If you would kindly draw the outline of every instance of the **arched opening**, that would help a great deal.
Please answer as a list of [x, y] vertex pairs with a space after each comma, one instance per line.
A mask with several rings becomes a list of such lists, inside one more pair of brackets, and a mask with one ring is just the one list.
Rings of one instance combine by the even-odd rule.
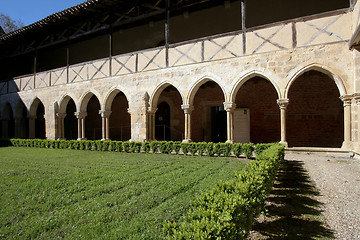
[[209, 142], [225, 142], [227, 139], [227, 115], [223, 105], [224, 101], [224, 95], [222, 90], [216, 82], [212, 81], [208, 81], [201, 85], [195, 95], [193, 103], [194, 109], [191, 115], [191, 133], [192, 131], [191, 139], [196, 142], [204, 141]]
[[235, 142], [244, 142], [263, 143], [276, 142], [280, 141], [280, 112], [279, 107], [277, 104], [278, 95], [274, 87], [271, 82], [261, 77], [257, 76], [246, 81], [240, 88], [236, 95], [235, 102], [237, 107], [234, 113], [234, 136]]
[[36, 110], [35, 127], [35, 138], [40, 139], [44, 139], [46, 138], [45, 117], [45, 109], [43, 104], [40, 100]]
[[68, 140], [73, 140], [77, 139], [78, 133], [77, 119], [75, 115], [76, 110], [76, 106], [74, 101], [70, 97], [70, 99], [67, 104], [66, 109], [66, 115], [64, 119], [64, 137]]
[[168, 103], [164, 101], [159, 104], [158, 105], [155, 117], [155, 138], [158, 140], [168, 141], [172, 138], [170, 133], [171, 129], [170, 118], [170, 107]]
[[14, 138], [15, 136], [15, 121], [13, 111], [11, 106], [10, 103], [6, 103], [3, 113], [3, 137], [6, 138]]
[[21, 101], [17, 104], [15, 118], [16, 116], [15, 127], [15, 137], [22, 138], [22, 139], [29, 138], [29, 126], [28, 111], [23, 102], [20, 100]]
[[327, 75], [317, 71], [311, 70], [298, 77], [290, 87], [288, 95], [289, 100], [289, 104], [287, 108], [287, 139], [289, 147], [341, 147], [342, 143], [344, 139], [343, 135], [344, 129], [344, 113], [342, 101], [339, 99], [340, 93], [334, 81]]
[[180, 141], [184, 139], [184, 113], [181, 108], [182, 102], [182, 98], [178, 90], [174, 86], [170, 85], [163, 89], [163, 90], [160, 94], [156, 104], [157, 108], [155, 115], [155, 139], [158, 140], [176, 141]]
[[92, 95], [88, 102], [87, 109], [87, 115], [85, 119], [85, 137], [90, 140], [98, 140], [102, 138], [102, 128], [101, 115], [99, 114], [100, 108], [100, 104], [98, 98], [94, 95]]
[[128, 109], [129, 107], [127, 99], [124, 93], [120, 91], [118, 91], [111, 104], [111, 114], [109, 120], [109, 129], [110, 139], [115, 140], [122, 141], [126, 141], [130, 139], [131, 139], [131, 117], [129, 113], [128, 114]]

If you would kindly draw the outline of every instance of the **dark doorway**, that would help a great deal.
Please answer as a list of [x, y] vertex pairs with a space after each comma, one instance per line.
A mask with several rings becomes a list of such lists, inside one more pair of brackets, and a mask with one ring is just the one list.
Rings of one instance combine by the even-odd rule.
[[166, 141], [170, 140], [171, 136], [170, 129], [171, 131], [170, 120], [170, 108], [169, 104], [165, 102], [161, 102], [158, 106], [158, 110], [156, 111], [155, 120], [155, 137], [157, 140], [161, 140]]
[[227, 123], [227, 116], [226, 111], [225, 111], [223, 106], [214, 106], [216, 107], [211, 107], [211, 137], [213, 142], [225, 142], [227, 139], [227, 127], [226, 129]]
[[76, 110], [76, 107], [74, 101], [71, 99], [70, 99], [67, 105], [66, 110], [66, 116], [64, 120], [64, 137], [68, 140], [72, 140], [77, 139], [78, 134], [77, 127], [77, 119], [75, 115], [74, 114]]
[[88, 103], [87, 110], [87, 115], [85, 119], [85, 137], [90, 140], [94, 140], [98, 139], [98, 140], [102, 138], [102, 133], [101, 128], [102, 126], [101, 117], [99, 113], [100, 109], [100, 104], [96, 96], [94, 94], [90, 99]]
[[45, 118], [44, 116], [45, 112], [44, 105], [40, 102], [37, 108], [36, 114], [35, 125], [35, 138], [40, 139], [44, 139], [46, 138], [45, 123]]
[[28, 112], [25, 106], [24, 106], [22, 111], [21, 128], [20, 134], [21, 138], [25, 138], [25, 139], [29, 138], [29, 123]]

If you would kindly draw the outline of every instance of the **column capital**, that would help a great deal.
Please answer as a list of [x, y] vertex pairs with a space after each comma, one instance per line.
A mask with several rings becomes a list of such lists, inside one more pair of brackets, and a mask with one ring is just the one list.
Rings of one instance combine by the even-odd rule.
[[67, 114], [65, 113], [56, 113], [56, 116], [61, 119], [66, 117]]
[[79, 119], [83, 119], [87, 116], [87, 112], [75, 112], [74, 115]]
[[181, 109], [184, 110], [185, 115], [186, 114], [190, 114], [194, 109], [194, 107], [192, 105], [188, 104], [183, 104], [185, 105], [181, 105]]
[[346, 95], [348, 94], [340, 96], [340, 98], [343, 102], [344, 107], [349, 106], [350, 106], [353, 98], [353, 95]]
[[289, 99], [277, 99], [277, 104], [279, 105], [280, 109], [286, 109], [289, 103]]
[[356, 104], [360, 105], [360, 93], [354, 93], [353, 95], [353, 99], [354, 99]]
[[106, 110], [99, 110], [99, 114], [100, 114], [102, 118], [109, 118], [111, 113], [112, 113], [112, 111]]
[[148, 107], [147, 112], [150, 114], [155, 114], [158, 109], [159, 108]]
[[232, 102], [225, 102], [223, 103], [224, 105], [224, 109], [228, 112], [233, 112], [235, 110], [236, 106], [236, 104]]

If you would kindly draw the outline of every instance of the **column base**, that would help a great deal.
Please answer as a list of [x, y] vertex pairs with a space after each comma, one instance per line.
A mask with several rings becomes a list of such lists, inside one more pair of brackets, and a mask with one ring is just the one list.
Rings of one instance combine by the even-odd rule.
[[190, 139], [183, 139], [182, 142], [185, 143], [189, 143], [193, 141]]
[[345, 150], [352, 150], [353, 146], [353, 142], [349, 141], [344, 141], [341, 148]]
[[101, 139], [101, 141], [110, 141], [112, 139], [107, 138], [105, 139]]
[[235, 142], [232, 140], [228, 140], [224, 143], [228, 143], [233, 144]]
[[285, 141], [281, 141], [278, 143], [282, 144], [287, 148], [288, 147], [288, 143]]
[[85, 140], [87, 140], [87, 138], [77, 138], [78, 141]]

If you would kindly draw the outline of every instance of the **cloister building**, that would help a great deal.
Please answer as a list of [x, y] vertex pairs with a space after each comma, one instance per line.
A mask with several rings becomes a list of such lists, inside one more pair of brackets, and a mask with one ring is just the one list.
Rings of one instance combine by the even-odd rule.
[[88, 139], [145, 141], [150, 140], [237, 142], [284, 142], [290, 147], [316, 147], [339, 148], [354, 151], [360, 150], [360, 123], [358, 119], [360, 108], [360, 55], [358, 49], [360, 41], [360, 1], [350, 0], [237, 0], [233, 1], [215, 0], [89, 0], [81, 4], [51, 15], [44, 19], [11, 33], [0, 35], [0, 99], [1, 137], [6, 138]]

